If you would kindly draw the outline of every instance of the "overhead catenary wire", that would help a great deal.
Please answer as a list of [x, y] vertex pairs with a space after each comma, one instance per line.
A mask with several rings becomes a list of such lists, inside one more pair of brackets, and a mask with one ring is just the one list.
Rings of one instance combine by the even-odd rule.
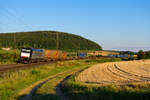
[[[25, 28], [30, 29], [29, 25], [28, 25], [25, 23], [23, 22], [25, 21], [21, 20], [23, 19], [17, 16], [15, 16], [17, 15], [13, 13], [15, 12], [8, 10], [10, 9], [5, 8], [1, 9], [0, 10], [4, 12], [5, 14], [2, 15], [2, 12], [1, 15], [2, 16], [4, 16], [6, 20], [7, 17], [7, 20], [10, 20], [12, 17], [14, 21], [13, 22], [17, 23], [18, 24], [19, 24]], [[13, 48], [16, 49], [16, 34], [15, 33], [11, 35], [14, 35], [12, 36], [13, 38]], [[5, 25], [7, 28], [7, 30], [7, 32], [9, 28], [8, 27], [10, 27], [10, 25], [6, 24], [5, 24], [2, 22], [0, 22], [1, 26], [3, 26], [3, 29]], [[11, 10], [13, 10], [12, 8]], [[16, 30], [18, 29], [14, 29]], [[14, 20], [14, 19], [15, 19], [16, 20]], [[15, 31], [15, 32], [16, 32], [17, 31]]]
[[[16, 22], [21, 25], [28, 29], [32, 29], [28, 26], [30, 25], [26, 25], [28, 24], [26, 23], [21, 19], [23, 18], [19, 18], [21, 17], [15, 15], [13, 12], [6, 8], [3, 9], [5, 12], [6, 13], [12, 17], [15, 18]], [[16, 10], [11, 9], [11, 10], [16, 11]]]
[[56, 48], [58, 51], [59, 47], [59, 33], [57, 31], [56, 42]]

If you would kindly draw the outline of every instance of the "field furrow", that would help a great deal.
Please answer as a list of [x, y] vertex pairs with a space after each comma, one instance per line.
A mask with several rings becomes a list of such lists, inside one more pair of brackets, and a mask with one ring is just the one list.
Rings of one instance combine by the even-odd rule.
[[95, 65], [84, 71], [80, 73], [76, 79], [78, 81], [88, 83], [96, 83], [100, 84], [113, 83], [117, 83], [119, 84], [124, 83], [141, 82], [146, 82], [150, 81], [150, 60], [141, 60], [137, 61], [133, 61], [119, 62], [108, 63]]

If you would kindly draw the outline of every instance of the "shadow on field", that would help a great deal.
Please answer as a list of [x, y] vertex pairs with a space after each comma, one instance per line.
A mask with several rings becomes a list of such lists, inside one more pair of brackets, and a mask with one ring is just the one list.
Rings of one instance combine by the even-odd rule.
[[33, 96], [31, 97], [33, 98], [27, 99], [29, 98], [24, 99], [24, 98], [26, 95], [21, 96], [16, 100], [58, 100], [58, 97], [54, 94], [48, 94], [44, 93], [46, 94], [36, 94]]
[[[67, 96], [69, 96], [69, 100], [150, 100], [150, 93], [118, 93], [103, 91], [100, 92], [99, 90], [98, 92], [92, 93], [88, 92], [84, 93], [72, 93]], [[52, 94], [37, 94], [33, 96], [32, 99], [22, 99], [22, 97], [23, 97], [25, 96], [21, 96], [16, 100], [59, 100], [59, 99], [56, 95]]]
[[80, 93], [77, 93], [77, 91], [74, 91], [74, 93], [68, 93], [69, 100], [150, 100], [150, 93], [135, 93], [123, 92], [117, 93], [108, 91], [104, 91], [96, 90], [94, 92], [90, 92], [90, 91], [82, 93], [81, 91], [81, 94], [79, 90], [78, 92]]

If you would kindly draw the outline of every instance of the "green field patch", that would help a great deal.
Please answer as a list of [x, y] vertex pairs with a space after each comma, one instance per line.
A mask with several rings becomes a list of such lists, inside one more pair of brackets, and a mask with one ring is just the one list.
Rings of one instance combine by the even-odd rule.
[[10, 50], [8, 51], [4, 50], [0, 50], [0, 64], [9, 64], [16, 63], [18, 61], [19, 57], [19, 50], [13, 51], [15, 50]]
[[88, 60], [74, 60], [70, 61], [58, 62], [53, 64], [41, 65], [42, 66], [27, 69], [15, 71], [11, 71], [4, 73], [0, 73], [0, 100], [13, 100], [18, 98], [18, 93], [34, 83], [42, 79], [44, 79], [50, 76], [55, 75], [59, 73], [64, 72], [68, 70], [72, 70], [76, 68], [80, 68], [85, 67], [89, 65], [93, 65], [97, 63], [99, 63], [100, 60], [104, 60], [102, 59], [95, 59], [95, 61], [89, 62], [86, 61]]
[[36, 67], [28, 69], [21, 70], [15, 71], [11, 71], [4, 73], [0, 73], [0, 100], [11, 100], [19, 98], [17, 96], [19, 92], [27, 87], [32, 84], [40, 80], [56, 74], [62, 72], [73, 69], [78, 67], [83, 66], [86, 64], [92, 64], [90, 63], [85, 62], [85, 60], [72, 60], [74, 61], [70, 61], [58, 62], [53, 64], [43, 65], [39, 67]]

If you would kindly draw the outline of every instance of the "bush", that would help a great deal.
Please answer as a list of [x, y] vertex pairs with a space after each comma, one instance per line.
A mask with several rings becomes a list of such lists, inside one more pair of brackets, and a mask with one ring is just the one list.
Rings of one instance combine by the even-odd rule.
[[150, 51], [147, 51], [146, 53], [146, 57], [149, 58], [150, 58]]
[[88, 63], [93, 62], [99, 63], [112, 62], [121, 61], [121, 59], [119, 58], [107, 58], [103, 59], [96, 59], [90, 60], [92, 59], [88, 60], [86, 60], [84, 61]]
[[33, 75], [40, 74], [40, 71], [38, 70], [32, 70], [32, 73]]
[[146, 55], [144, 51], [142, 50], [141, 49], [138, 53], [138, 59], [145, 59], [146, 57]]
[[138, 53], [138, 59], [146, 59], [150, 58], [150, 51], [145, 52], [142, 50], [141, 49]]
[[19, 58], [19, 52], [11, 51], [13, 50], [10, 51], [0, 50], [0, 63], [12, 63], [16, 62]]

